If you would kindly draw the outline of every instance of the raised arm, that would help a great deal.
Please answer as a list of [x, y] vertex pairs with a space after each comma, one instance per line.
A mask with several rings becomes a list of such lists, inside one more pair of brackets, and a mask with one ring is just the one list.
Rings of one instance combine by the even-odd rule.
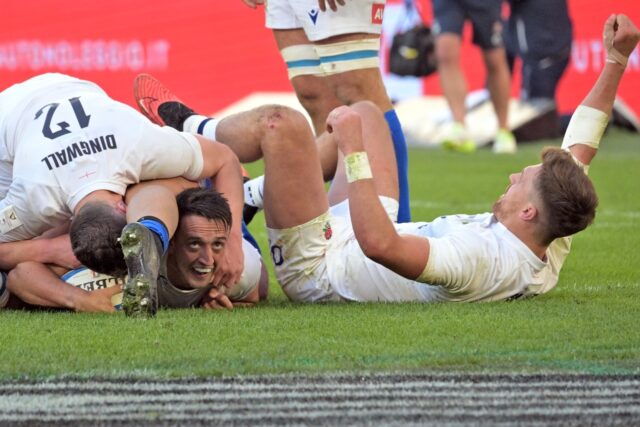
[[600, 140], [607, 125], [609, 116], [612, 110], [619, 84], [624, 73], [628, 58], [636, 47], [640, 39], [640, 33], [634, 24], [626, 15], [610, 15], [604, 25], [603, 34], [603, 40], [607, 56], [603, 70], [592, 88], [572, 117], [563, 141], [562, 148], [571, 152], [575, 159], [587, 167], [597, 152]]
[[[352, 108], [344, 106], [333, 110], [327, 120], [328, 131], [333, 134], [340, 150], [343, 154], [348, 184], [348, 195], [351, 220], [356, 238], [366, 256], [405, 277], [413, 280], [419, 277], [424, 270], [429, 256], [429, 241], [422, 237], [399, 234], [380, 201], [363, 140], [361, 116]], [[370, 160], [393, 165], [394, 157], [382, 159], [377, 155]], [[380, 165], [384, 168], [393, 166]]]

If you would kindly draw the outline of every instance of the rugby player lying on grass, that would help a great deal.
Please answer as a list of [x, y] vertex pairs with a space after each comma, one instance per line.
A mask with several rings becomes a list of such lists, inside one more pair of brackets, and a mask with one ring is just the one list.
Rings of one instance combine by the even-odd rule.
[[[265, 298], [269, 279], [259, 253], [249, 240], [251, 236], [246, 234], [243, 240], [244, 267], [240, 281], [231, 289], [213, 285], [214, 274], [217, 266], [222, 262], [230, 232], [232, 219], [230, 208], [225, 198], [215, 190], [204, 188], [188, 188], [177, 195], [177, 205], [180, 219], [175, 233], [163, 258], [157, 281], [159, 307], [172, 308], [201, 307], [206, 308], [230, 308], [258, 303], [261, 289]], [[114, 311], [112, 297], [121, 292], [121, 286], [105, 287], [107, 283], [116, 284], [116, 279], [110, 276], [99, 275], [101, 289], [90, 292], [78, 286], [82, 283], [74, 279], [75, 271], [67, 272], [58, 268], [50, 268], [41, 263], [26, 262], [20, 264], [10, 272], [8, 284], [12, 294], [31, 305], [74, 309], [78, 311]], [[181, 188], [191, 186], [188, 181], [180, 179], [163, 181], [168, 186]], [[81, 274], [85, 287], [94, 287], [97, 279], [91, 279], [91, 275]], [[65, 282], [58, 277], [64, 273], [75, 286]], [[127, 192], [127, 197], [134, 197], [138, 186]], [[14, 301], [12, 305], [20, 307], [20, 302]], [[99, 221], [99, 217], [86, 219]]]
[[[443, 216], [431, 222], [395, 223], [398, 206], [397, 174], [388, 130], [381, 112], [370, 102], [334, 109], [327, 119], [327, 132], [316, 141], [308, 124], [301, 114], [286, 107], [266, 106], [218, 120], [215, 132], [216, 139], [229, 145], [243, 163], [264, 157], [266, 175], [253, 194], [261, 194], [276, 275], [284, 291], [292, 300], [308, 302], [323, 301], [495, 301], [545, 293], [556, 286], [560, 269], [570, 249], [571, 236], [587, 227], [593, 220], [598, 200], [593, 186], [585, 173], [598, 149], [628, 57], [637, 45], [640, 35], [634, 24], [625, 15], [612, 15], [604, 24], [604, 40], [608, 59], [597, 81], [572, 118], [561, 148], [547, 149], [542, 153], [542, 163], [530, 166], [510, 176], [510, 185], [495, 204], [491, 213]], [[174, 98], [170, 103], [160, 103], [146, 116], [159, 116], [166, 123], [177, 123], [179, 128], [192, 117], [167, 117], [182, 112], [193, 112]], [[328, 195], [324, 192], [323, 177], [336, 170]]]
[[[240, 218], [242, 207], [242, 176], [237, 158], [227, 147], [193, 135], [154, 125], [130, 107], [112, 99], [96, 84], [60, 74], [43, 74], [0, 92], [0, 210], [3, 220], [0, 226], [0, 268], [7, 271], [22, 261], [36, 261], [70, 267], [77, 266], [78, 260], [93, 270], [113, 275], [122, 275], [129, 270], [124, 302], [125, 312], [135, 315], [154, 315], [157, 307], [155, 280], [160, 259], [178, 222], [174, 195], [164, 188], [150, 185], [126, 206], [122, 200], [127, 186], [145, 180], [183, 176], [196, 181], [210, 177], [217, 189], [227, 197], [235, 216]], [[243, 266], [242, 242], [240, 221], [234, 221], [224, 261], [215, 273], [214, 283], [232, 287], [239, 279]], [[46, 231], [83, 222], [81, 218], [94, 212], [101, 214], [102, 221], [83, 221], [89, 230], [79, 233], [82, 240], [86, 234], [100, 238], [69, 243], [69, 238], [49, 235], [42, 239], [33, 239]], [[96, 265], [87, 265], [81, 254], [95, 254]], [[122, 255], [121, 243], [126, 254], [126, 265]], [[87, 249], [85, 242], [94, 245]]]

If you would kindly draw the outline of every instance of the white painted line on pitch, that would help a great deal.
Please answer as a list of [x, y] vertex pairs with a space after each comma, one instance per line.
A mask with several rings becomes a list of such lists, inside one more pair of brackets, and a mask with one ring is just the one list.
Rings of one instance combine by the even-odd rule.
[[[462, 388], [473, 389], [495, 388], [496, 383], [500, 384], [500, 389], [523, 389], [528, 390], [537, 388], [548, 389], [554, 387], [565, 389], [591, 387], [591, 386], [620, 388], [627, 387], [637, 390], [640, 386], [640, 380], [611, 380], [585, 379], [577, 378], [573, 381], [533, 380], [528, 378], [526, 382], [503, 382], [507, 380], [513, 380], [509, 377], [499, 377], [491, 381], [463, 381], [456, 378], [447, 381], [429, 380], [406, 380], [402, 377], [394, 378], [392, 382], [383, 382], [378, 380], [373, 376], [367, 379], [373, 383], [359, 383], [356, 378], [347, 378], [336, 380], [330, 376], [320, 383], [306, 383], [293, 377], [268, 377], [252, 379], [248, 377], [226, 383], [224, 378], [218, 379], [222, 383], [208, 382], [185, 382], [143, 381], [129, 382], [125, 380], [100, 382], [92, 381], [65, 381], [58, 383], [49, 382], [39, 383], [10, 383], [0, 384], [0, 392], [27, 390], [49, 390], [53, 391], [70, 388], [85, 390], [98, 389], [102, 391], [111, 390], [121, 392], [129, 388], [138, 392], [146, 389], [150, 392], [166, 390], [170, 391], [181, 390], [195, 390], [199, 391], [212, 390], [230, 391], [235, 389], [240, 391], [269, 389], [274, 390], [298, 390], [311, 387], [315, 390], [322, 389], [358, 390], [367, 389], [373, 389], [378, 390], [386, 388], [393, 390], [397, 389], [398, 385], [397, 380], [402, 380], [402, 388], [446, 388], [458, 390]], [[262, 379], [271, 380], [279, 380], [281, 384], [259, 383]], [[290, 385], [286, 381], [293, 381]]]
[[156, 421], [171, 423], [192, 423], [231, 422], [245, 425], [260, 424], [381, 424], [405, 424], [466, 425], [473, 424], [544, 425], [551, 421], [556, 424], [610, 424], [612, 420], [635, 424], [640, 421], [640, 378], [636, 376], [537, 375], [434, 375], [372, 374], [374, 375], [278, 376], [219, 378], [204, 380], [153, 381], [111, 380], [11, 383], [0, 384], [0, 422], [99, 422], [152, 423]]

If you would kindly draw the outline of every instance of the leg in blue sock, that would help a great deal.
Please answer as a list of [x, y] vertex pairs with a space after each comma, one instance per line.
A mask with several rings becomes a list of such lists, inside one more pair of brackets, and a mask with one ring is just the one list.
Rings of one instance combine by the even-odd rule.
[[393, 143], [397, 166], [399, 190], [399, 200], [398, 223], [411, 222], [411, 216], [409, 200], [408, 163], [408, 152], [402, 128], [394, 109], [387, 111], [384, 115], [389, 127]]

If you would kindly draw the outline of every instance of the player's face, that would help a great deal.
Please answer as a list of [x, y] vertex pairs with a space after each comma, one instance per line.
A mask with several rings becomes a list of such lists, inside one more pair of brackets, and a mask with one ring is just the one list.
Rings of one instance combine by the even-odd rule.
[[538, 164], [539, 165], [529, 166], [525, 168], [520, 172], [509, 175], [510, 183], [502, 196], [494, 203], [493, 212], [498, 220], [502, 222], [509, 216], [519, 211], [526, 203], [530, 201], [534, 191], [534, 187], [535, 179], [540, 171], [542, 165]]
[[171, 241], [171, 246], [169, 250], [167, 265], [170, 279], [174, 285], [183, 288], [200, 288], [208, 286], [212, 281], [216, 267], [219, 263], [224, 252], [229, 233], [222, 222], [210, 220], [196, 215], [188, 215], [181, 218], [178, 231]]

